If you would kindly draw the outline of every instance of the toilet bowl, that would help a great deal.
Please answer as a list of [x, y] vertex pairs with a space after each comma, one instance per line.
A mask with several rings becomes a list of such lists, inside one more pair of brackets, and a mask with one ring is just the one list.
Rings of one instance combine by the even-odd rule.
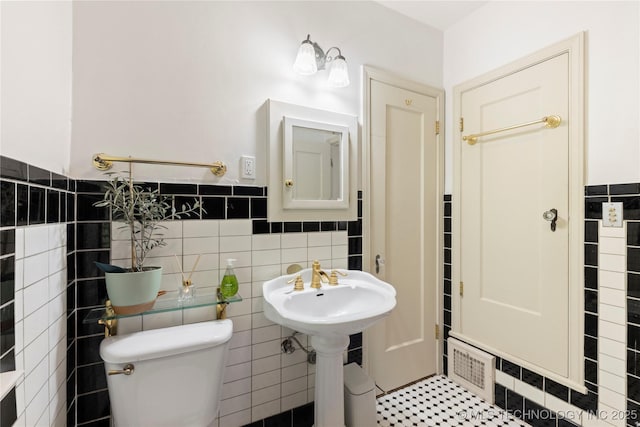
[[100, 354], [105, 363], [113, 419], [115, 427], [170, 427], [181, 426], [206, 427], [214, 423], [219, 407], [223, 377], [229, 343], [232, 333], [232, 321], [226, 319], [138, 332], [105, 338], [100, 345]]

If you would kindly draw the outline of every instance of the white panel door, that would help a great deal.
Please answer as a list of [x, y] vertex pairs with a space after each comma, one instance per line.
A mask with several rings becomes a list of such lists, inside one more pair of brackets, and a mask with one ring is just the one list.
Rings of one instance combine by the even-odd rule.
[[[478, 138], [476, 145], [460, 141], [460, 195], [453, 200], [460, 204], [460, 281], [464, 284], [460, 302], [460, 333], [471, 340], [519, 360], [523, 360], [564, 377], [568, 376], [569, 302], [569, 138], [567, 125], [564, 121], [558, 128], [548, 129], [539, 124]], [[569, 55], [565, 53], [464, 92], [461, 96], [461, 115], [464, 121], [463, 135], [488, 131], [535, 120], [550, 115], [558, 115], [566, 120], [569, 112]], [[558, 219], [554, 230], [542, 214], [553, 209], [557, 210]]]
[[372, 327], [367, 336], [369, 372], [383, 390], [389, 390], [436, 372], [437, 341], [434, 333], [437, 300], [436, 288], [438, 277], [438, 230], [440, 195], [438, 189], [439, 158], [435, 128], [438, 111], [438, 100], [436, 96], [430, 96], [372, 80], [370, 91], [370, 178], [371, 220], [369, 260], [373, 274], [394, 286], [397, 292], [397, 305], [387, 318]]

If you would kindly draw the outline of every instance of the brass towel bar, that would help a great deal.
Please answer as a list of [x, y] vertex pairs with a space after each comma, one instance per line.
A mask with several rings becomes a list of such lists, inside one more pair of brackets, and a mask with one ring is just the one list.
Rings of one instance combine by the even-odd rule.
[[127, 157], [122, 157], [110, 156], [103, 153], [100, 153], [93, 156], [92, 160], [94, 167], [100, 170], [108, 170], [113, 166], [113, 162], [137, 163], [146, 164], [168, 165], [177, 166], [202, 167], [209, 168], [214, 175], [220, 177], [225, 175], [227, 168], [223, 162], [217, 161], [211, 164], [186, 162], [169, 161], [142, 159]]
[[542, 119], [520, 124], [502, 128], [480, 133], [467, 135], [462, 137], [463, 141], [467, 141], [470, 146], [476, 144], [478, 138], [484, 136], [503, 132], [540, 123], [545, 123], [545, 128], [557, 128], [560, 124], [562, 120], [560, 116], [556, 115], [552, 115], [543, 117]]

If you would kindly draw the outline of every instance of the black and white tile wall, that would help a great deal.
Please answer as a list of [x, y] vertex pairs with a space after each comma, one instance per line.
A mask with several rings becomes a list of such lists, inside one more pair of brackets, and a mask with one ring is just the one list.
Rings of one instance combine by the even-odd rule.
[[[15, 370], [15, 291], [14, 287], [15, 279], [15, 229], [5, 229], [0, 232], [0, 356], [0, 373], [7, 372]], [[12, 425], [17, 418], [16, 397], [15, 387], [2, 396], [0, 410], [0, 425]]]
[[451, 262], [452, 252], [452, 199], [451, 195], [444, 195], [444, 219], [443, 217], [444, 224], [443, 228], [444, 232], [443, 247], [444, 254], [443, 285], [443, 336], [444, 340], [443, 345], [443, 374], [448, 375], [448, 353], [447, 340], [451, 330], [452, 320], [452, 266]]
[[[495, 400], [497, 405], [521, 417], [534, 426], [610, 425], [617, 426], [635, 426], [640, 416], [640, 309], [640, 194], [640, 184], [593, 185], [585, 188], [585, 218], [584, 349], [585, 385], [588, 392], [583, 394], [504, 359], [497, 358]], [[443, 290], [444, 294], [444, 337], [447, 338], [451, 327], [451, 195], [444, 195], [444, 257], [445, 261]], [[623, 202], [624, 228], [602, 227], [602, 202]], [[443, 360], [446, 374], [447, 350], [445, 342]], [[540, 412], [535, 409], [547, 409]]]
[[74, 275], [73, 268], [67, 268], [67, 227], [73, 227], [75, 183], [67, 178], [33, 166], [0, 156], [0, 245], [2, 249], [0, 257], [0, 310], [2, 318], [0, 325], [0, 371], [5, 372], [16, 370], [23, 372], [16, 385], [2, 401], [2, 425], [44, 425], [65, 425], [67, 421], [67, 407], [73, 403], [73, 390], [67, 400], [67, 372], [72, 372], [67, 354], [74, 352], [67, 335], [67, 317], [74, 308], [67, 301], [67, 287], [73, 285]]
[[[632, 415], [640, 414], [640, 183], [623, 186], [609, 186], [610, 202], [622, 202], [624, 207], [624, 217], [626, 221], [626, 267], [627, 324], [627, 387], [626, 391], [627, 401], [627, 414]], [[640, 425], [640, 416], [628, 416], [627, 425], [636, 427]]]
[[[0, 186], [2, 201], [0, 229], [1, 262], [0, 311], [2, 315], [1, 356], [2, 371], [25, 368], [25, 379], [2, 400], [2, 425], [11, 425], [11, 418], [16, 417], [19, 425], [35, 424], [109, 426], [110, 410], [103, 364], [99, 356], [99, 344], [103, 337], [103, 329], [96, 324], [83, 322], [89, 310], [102, 305], [106, 296], [104, 278], [94, 267], [93, 260], [108, 262], [114, 258], [115, 233], [108, 212], [94, 207], [93, 203], [102, 197], [102, 182], [69, 179], [15, 160], [0, 156]], [[235, 250], [247, 249], [250, 257], [278, 264], [278, 274], [289, 262], [298, 261], [304, 265], [310, 257], [320, 256], [327, 267], [360, 269], [362, 264], [362, 202], [359, 200], [359, 220], [351, 222], [297, 222], [271, 223], [266, 220], [267, 189], [260, 187], [157, 183], [144, 183], [171, 197], [178, 204], [198, 198], [204, 209], [197, 215], [179, 222], [185, 245], [193, 231], [217, 229], [220, 258]], [[271, 363], [279, 354], [280, 335], [269, 343], [261, 342], [260, 333], [272, 331], [261, 313], [261, 301], [256, 289], [273, 264], [254, 267], [239, 267], [240, 275], [245, 274], [246, 303], [228, 309], [242, 330], [235, 334], [234, 356], [249, 357], [248, 362], [233, 365], [225, 385], [225, 415], [220, 418], [219, 425], [312, 425], [314, 368], [310, 367], [303, 378], [295, 378], [301, 365], [283, 361], [276, 366]], [[56, 320], [42, 337], [48, 336], [47, 355], [55, 371], [46, 374], [48, 384], [39, 389], [42, 393], [33, 396], [36, 375], [30, 379], [32, 361], [25, 362], [30, 345], [16, 335], [26, 333], [27, 320], [42, 312], [27, 313], [17, 307], [29, 306], [32, 294], [25, 289], [36, 285], [16, 276], [16, 265], [23, 275], [29, 252], [25, 243], [43, 235], [45, 228], [53, 244], [32, 256], [46, 254], [50, 260], [62, 254], [64, 270], [46, 273], [49, 286], [64, 273], [65, 288], [48, 300], [47, 313], [56, 313], [64, 299], [64, 319], [46, 319], [45, 326]], [[362, 334], [353, 335], [346, 357], [350, 362], [362, 363]], [[139, 319], [140, 327], [130, 323], [121, 326], [131, 329], [163, 326], [168, 319]], [[278, 352], [259, 360], [252, 360], [252, 353], [276, 343]], [[60, 345], [50, 348], [54, 337], [60, 336], [58, 329], [64, 329], [63, 352]], [[236, 245], [246, 241], [250, 242], [248, 249]], [[47, 404], [47, 419], [43, 418], [45, 399]], [[55, 382], [57, 393], [48, 393]], [[16, 256], [16, 245], [23, 255]], [[61, 406], [60, 395], [67, 396]], [[190, 319], [185, 321], [198, 321], [198, 315]], [[58, 378], [63, 374], [66, 384]]]
[[[113, 257], [113, 232], [108, 212], [92, 207], [102, 194], [101, 181], [76, 181], [0, 155], [0, 316], [0, 372], [24, 369], [24, 377], [2, 400], [2, 425], [40, 423], [55, 425], [110, 425], [108, 393], [98, 347], [103, 331], [98, 325], [82, 323], [88, 311], [101, 305], [106, 295], [103, 277], [94, 269], [92, 260], [110, 261]], [[506, 360], [498, 360], [499, 377], [508, 383], [496, 385], [496, 404], [512, 411], [520, 411], [531, 425], [579, 426], [579, 421], [561, 418], [528, 419], [526, 410], [546, 407], [552, 415], [575, 408], [596, 414], [583, 416], [582, 422], [585, 426], [599, 415], [627, 408], [625, 421], [604, 420], [612, 425], [636, 426], [634, 417], [640, 407], [640, 184], [587, 186], [585, 195], [585, 361], [587, 394], [581, 394]], [[247, 237], [252, 242], [249, 251], [262, 251], [258, 256], [270, 256], [269, 250], [281, 252], [274, 262], [282, 265], [300, 254], [321, 254], [336, 246], [346, 268], [359, 269], [362, 264], [362, 208], [357, 222], [268, 223], [266, 219], [266, 188], [237, 186], [149, 183], [179, 203], [198, 198], [206, 211], [183, 221], [182, 230], [207, 227], [206, 223], [217, 223], [219, 237], [229, 237], [234, 244]], [[280, 425], [305, 426], [313, 423], [312, 390], [313, 368], [308, 370], [303, 391], [286, 396], [290, 366], [278, 366], [278, 380], [264, 383], [267, 356], [261, 363], [251, 359], [244, 375], [227, 384], [229, 390], [246, 383], [245, 395], [226, 394], [240, 409], [227, 408], [227, 418], [222, 417], [219, 424], [261, 426]], [[444, 199], [444, 337], [448, 337], [451, 322], [451, 258], [451, 195]], [[237, 334], [248, 338], [246, 348], [255, 349], [251, 335], [255, 326], [268, 329], [258, 310], [255, 279], [246, 279], [253, 303], [238, 311], [238, 320], [249, 328]], [[623, 202], [625, 223], [622, 235], [600, 225], [602, 201]], [[362, 335], [352, 336], [347, 359], [362, 363]], [[278, 388], [278, 399], [254, 405], [255, 398], [270, 399], [261, 392]], [[239, 224], [243, 235], [223, 236], [224, 231]], [[46, 259], [48, 268], [35, 274], [31, 266]], [[239, 345], [233, 350], [239, 355], [247, 352]], [[32, 327], [39, 318], [45, 329]], [[447, 348], [445, 343], [444, 368], [446, 373]], [[545, 396], [543, 405], [534, 396]], [[331, 245], [326, 235], [336, 236]], [[43, 295], [47, 298], [33, 299], [33, 295]], [[619, 242], [625, 242], [622, 255]]]

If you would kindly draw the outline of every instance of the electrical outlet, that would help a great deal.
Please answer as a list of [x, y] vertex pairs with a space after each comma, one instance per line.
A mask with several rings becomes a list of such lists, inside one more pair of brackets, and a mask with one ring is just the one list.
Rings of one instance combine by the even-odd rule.
[[606, 203], [602, 203], [602, 207], [603, 227], [622, 227], [623, 215], [623, 206], [622, 202], [613, 202], [609, 203], [605, 202]]
[[241, 171], [241, 178], [248, 179], [255, 179], [256, 177], [255, 167], [256, 161], [254, 156], [241, 156], [241, 163], [240, 167]]

